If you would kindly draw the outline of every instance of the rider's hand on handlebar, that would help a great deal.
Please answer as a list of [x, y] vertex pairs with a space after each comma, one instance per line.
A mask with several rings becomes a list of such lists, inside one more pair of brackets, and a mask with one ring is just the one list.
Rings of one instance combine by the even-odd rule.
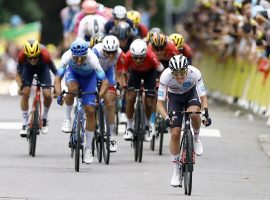
[[202, 120], [203, 124], [206, 126], [210, 126], [212, 122], [211, 118], [209, 117], [208, 108], [204, 108], [205, 112], [203, 115], [205, 119]]
[[169, 117], [168, 115], [165, 119], [166, 125], [167, 127], [171, 127], [172, 126], [172, 122], [170, 118]]

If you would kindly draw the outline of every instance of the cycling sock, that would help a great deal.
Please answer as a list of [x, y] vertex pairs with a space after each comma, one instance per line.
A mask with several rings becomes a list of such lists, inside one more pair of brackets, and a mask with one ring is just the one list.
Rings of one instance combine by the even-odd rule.
[[133, 124], [133, 119], [127, 119], [127, 128], [131, 128], [132, 130]]
[[28, 111], [22, 111], [22, 116], [23, 120], [22, 124], [23, 122], [23, 125], [27, 125], [28, 123]]
[[156, 120], [156, 112], [152, 112], [150, 119], [150, 123], [153, 123], [154, 124]]
[[110, 133], [110, 137], [114, 135], [115, 127], [114, 123], [109, 125]]
[[49, 110], [51, 108], [47, 107], [44, 106], [44, 111], [43, 112], [42, 119], [47, 119]]
[[199, 138], [199, 136], [200, 128], [199, 130], [193, 129], [194, 133], [194, 139], [196, 142]]
[[86, 143], [85, 148], [90, 148], [91, 150], [92, 146], [92, 142], [94, 134], [94, 132], [92, 131], [85, 131], [86, 137]]
[[66, 119], [71, 119], [71, 114], [73, 106], [74, 105], [66, 105]]
[[175, 173], [179, 173], [179, 154], [175, 155], [171, 155], [171, 159], [173, 163], [174, 174]]

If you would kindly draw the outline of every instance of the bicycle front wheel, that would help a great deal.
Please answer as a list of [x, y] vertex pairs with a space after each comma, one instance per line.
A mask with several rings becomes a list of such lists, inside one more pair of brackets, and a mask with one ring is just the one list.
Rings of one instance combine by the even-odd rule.
[[138, 134], [138, 161], [140, 162], [142, 161], [143, 151], [143, 144], [145, 132], [145, 128], [144, 123], [145, 116], [143, 115], [145, 115], [142, 104], [140, 107], [139, 105], [139, 111], [138, 116], [140, 116], [139, 121], [139, 126], [140, 128]]
[[37, 137], [39, 130], [39, 112], [40, 104], [41, 103], [37, 102], [36, 101], [35, 110], [36, 111], [32, 112], [33, 117], [32, 115], [32, 127], [29, 133], [30, 133], [29, 138], [29, 154], [33, 156], [31, 157], [35, 157], [36, 149], [36, 143]]
[[81, 142], [81, 132], [82, 130], [81, 117], [82, 116], [78, 115], [76, 129], [76, 133], [75, 150], [75, 171], [79, 172], [80, 164], [80, 158]]

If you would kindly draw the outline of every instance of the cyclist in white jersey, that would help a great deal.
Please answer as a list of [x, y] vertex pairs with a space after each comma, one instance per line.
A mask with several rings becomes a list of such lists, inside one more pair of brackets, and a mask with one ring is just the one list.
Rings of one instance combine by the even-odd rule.
[[116, 87], [116, 72], [120, 73], [123, 68], [125, 64], [125, 54], [121, 49], [119, 46], [119, 42], [117, 38], [116, 37], [112, 35], [108, 35], [103, 39], [102, 43], [99, 43], [94, 46], [92, 50], [96, 55], [99, 59], [99, 61], [104, 71], [109, 82], [109, 88], [104, 98], [106, 107], [108, 112], [108, 117], [111, 136], [110, 137], [111, 144], [110, 145], [110, 150], [111, 152], [115, 152], [117, 151], [117, 147], [116, 142], [113, 138], [113, 134], [115, 133], [115, 121]]
[[[181, 111], [185, 110], [195, 112], [200, 111], [202, 107], [205, 112], [205, 125], [207, 126], [211, 125], [211, 119], [208, 113], [208, 102], [207, 98], [204, 84], [201, 76], [201, 72], [196, 68], [194, 66], [188, 65], [188, 61], [186, 57], [181, 54], [180, 55], [176, 55], [169, 60], [169, 68], [165, 69], [161, 75], [159, 87], [158, 92], [158, 99], [157, 106], [158, 110], [162, 116], [166, 121], [166, 125], [171, 128], [170, 132], [171, 134], [170, 147], [171, 157], [173, 164], [174, 168], [174, 172], [171, 181], [171, 186], [177, 187], [180, 185], [179, 176], [179, 150], [181, 134], [182, 121], [183, 115], [179, 112], [172, 122], [170, 119], [167, 110], [165, 109], [164, 102], [168, 95], [168, 111]], [[201, 119], [199, 115], [191, 115], [192, 125], [194, 133], [194, 150], [196, 155], [203, 155], [203, 147], [199, 137], [200, 128], [201, 124]]]
[[[63, 54], [60, 65], [58, 69], [56, 78], [55, 79], [55, 90], [56, 96], [59, 96], [61, 92], [61, 80], [65, 74], [66, 85], [68, 89], [68, 92], [77, 92], [79, 88], [83, 92], [95, 92], [97, 85], [97, 79], [102, 80], [101, 88], [98, 94], [100, 98], [103, 98], [107, 90], [109, 85], [104, 71], [101, 66], [98, 59], [91, 49], [88, 48], [89, 44], [83, 40], [78, 38], [71, 44], [70, 49]], [[87, 119], [85, 129], [86, 141], [84, 155], [84, 162], [88, 164], [93, 163], [92, 146], [92, 140], [94, 135], [95, 125], [96, 120], [95, 117], [96, 95], [82, 95], [82, 101]], [[66, 118], [64, 121], [62, 129], [63, 132], [71, 132], [71, 114], [75, 95], [68, 94], [65, 96], [66, 112]]]
[[[77, 37], [78, 37], [87, 41], [90, 41], [90, 38], [96, 33], [100, 32], [104, 32], [104, 27], [107, 21], [104, 17], [98, 14], [96, 14], [97, 8], [96, 11], [83, 17], [79, 24], [78, 29]], [[93, 3], [97, 4], [94, 0]]]

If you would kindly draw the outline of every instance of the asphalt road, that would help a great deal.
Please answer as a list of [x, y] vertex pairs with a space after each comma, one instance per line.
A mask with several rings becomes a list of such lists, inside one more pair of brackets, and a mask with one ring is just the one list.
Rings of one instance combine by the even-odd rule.
[[195, 170], [193, 174], [193, 185], [192, 196], [185, 197], [183, 189], [170, 187], [170, 180], [172, 173], [172, 166], [168, 149], [169, 135], [165, 135], [164, 155], [159, 156], [157, 151], [150, 151], [149, 144], [145, 143], [142, 163], [134, 162], [132, 149], [129, 142], [124, 141], [121, 133], [116, 138], [118, 145], [118, 152], [111, 155], [110, 164], [98, 163], [96, 157], [94, 163], [90, 165], [83, 164], [79, 173], [74, 171], [74, 160], [70, 158], [70, 151], [67, 145], [69, 136], [60, 131], [64, 115], [64, 108], [53, 103], [49, 115], [50, 130], [48, 135], [39, 135], [38, 139], [36, 157], [29, 157], [28, 152], [28, 145], [27, 140], [19, 137], [21, 114], [19, 104], [19, 97], [0, 96], [0, 160], [0, 199], [29, 199], [82, 200], [86, 199], [101, 200], [120, 200], [124, 199], [131, 200], [173, 200], [177, 199], [204, 200], [255, 200], [270, 199], [270, 159], [262, 149], [257, 138], [261, 134], [269, 134], [269, 129], [265, 125], [264, 121], [257, 119], [250, 121], [245, 117], [233, 118], [234, 111], [231, 107], [211, 102], [209, 111], [213, 121], [212, 126], [203, 130], [201, 139], [204, 146], [204, 155], [196, 158]]

